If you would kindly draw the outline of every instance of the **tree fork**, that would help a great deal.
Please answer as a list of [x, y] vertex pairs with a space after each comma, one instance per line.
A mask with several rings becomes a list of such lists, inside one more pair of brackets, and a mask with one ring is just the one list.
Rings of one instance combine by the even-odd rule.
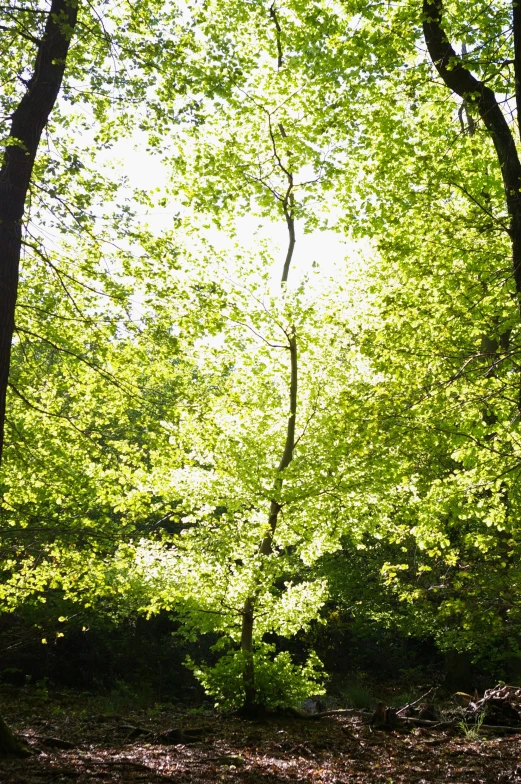
[[43, 35], [39, 43], [32, 74], [25, 93], [13, 114], [10, 131], [5, 147], [0, 174], [0, 464], [3, 450], [7, 391], [12, 340], [15, 327], [15, 310], [17, 298], [22, 235], [22, 224], [26, 200], [40, 139], [61, 88], [68, 52], [78, 13], [77, 0], [52, 0]]

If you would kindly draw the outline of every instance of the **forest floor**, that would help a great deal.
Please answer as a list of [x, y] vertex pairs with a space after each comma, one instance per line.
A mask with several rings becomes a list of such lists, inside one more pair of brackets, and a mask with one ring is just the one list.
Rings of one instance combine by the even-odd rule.
[[281, 716], [256, 722], [168, 706], [118, 713], [107, 711], [96, 713], [96, 703], [82, 695], [33, 693], [26, 689], [2, 688], [0, 698], [4, 716], [34, 751], [30, 758], [21, 760], [0, 760], [0, 784], [55, 784], [96, 782], [201, 784], [205, 782], [244, 784], [283, 784], [288, 781], [303, 784], [388, 784], [440, 782], [521, 784], [521, 735], [491, 736], [482, 730], [476, 738], [467, 737], [460, 727], [442, 730], [427, 728], [388, 731], [371, 728], [366, 717], [357, 713], [336, 715], [311, 721]]

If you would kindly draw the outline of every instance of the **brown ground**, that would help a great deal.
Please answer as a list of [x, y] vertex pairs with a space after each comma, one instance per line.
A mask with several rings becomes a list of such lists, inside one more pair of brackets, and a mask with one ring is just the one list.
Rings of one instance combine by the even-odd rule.
[[[300, 784], [420, 784], [433, 782], [521, 784], [521, 735], [491, 736], [482, 731], [478, 740], [468, 739], [458, 730], [414, 729], [410, 731], [372, 730], [363, 716], [351, 714], [308, 721], [288, 717], [270, 718], [260, 723], [208, 714], [201, 715], [169, 709], [128, 712], [123, 715], [94, 712], [87, 699], [66, 697], [32, 698], [24, 690], [3, 693], [4, 713], [36, 753], [27, 760], [0, 760], [0, 784], [56, 784], [96, 782], [150, 783], [183, 782], [198, 784], [209, 782], [244, 784], [281, 784], [294, 781]], [[159, 734], [173, 728], [177, 730], [169, 745], [159, 742]], [[73, 747], [57, 748], [59, 741], [67, 741]]]

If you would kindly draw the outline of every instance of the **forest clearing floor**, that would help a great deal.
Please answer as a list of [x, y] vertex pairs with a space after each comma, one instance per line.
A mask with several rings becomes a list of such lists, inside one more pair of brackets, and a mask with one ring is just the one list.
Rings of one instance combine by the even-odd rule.
[[329, 716], [314, 721], [288, 717], [270, 717], [258, 722], [168, 706], [118, 713], [95, 713], [96, 703], [81, 695], [64, 694], [36, 696], [27, 689], [1, 688], [0, 697], [4, 716], [34, 751], [29, 758], [21, 760], [0, 760], [0, 784], [44, 784], [100, 782], [138, 783], [183, 782], [198, 784], [205, 782], [233, 782], [237, 784], [281, 784], [294, 781], [300, 784], [388, 784], [440, 782], [521, 784], [521, 735], [491, 736], [482, 730], [476, 738], [466, 737], [460, 728], [439, 729], [423, 728], [380, 730], [371, 728], [367, 718], [357, 713]]

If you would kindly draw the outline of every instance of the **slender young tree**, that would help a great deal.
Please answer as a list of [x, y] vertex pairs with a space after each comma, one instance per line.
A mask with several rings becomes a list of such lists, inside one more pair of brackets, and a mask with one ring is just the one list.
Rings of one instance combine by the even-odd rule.
[[361, 451], [350, 453], [347, 433], [357, 416], [340, 413], [347, 380], [364, 385], [350, 361], [356, 350], [341, 314], [333, 309], [349, 298], [323, 280], [325, 291], [319, 293], [317, 278], [311, 273], [309, 283], [295, 283], [296, 223], [306, 232], [327, 224], [327, 202], [348, 143], [346, 129], [336, 121], [343, 94], [330, 87], [327, 73], [317, 68], [316, 83], [309, 79], [308, 49], [301, 61], [301, 22], [293, 6], [278, 4], [270, 8], [250, 7], [247, 15], [237, 14], [234, 44], [244, 51], [259, 53], [244, 86], [233, 93], [208, 125], [192, 133], [191, 144], [172, 153], [178, 199], [194, 212], [190, 225], [194, 236], [202, 215], [210, 215], [220, 228], [228, 229], [237, 247], [242, 245], [235, 221], [238, 213], [284, 226], [284, 249], [276, 294], [268, 282], [274, 257], [260, 237], [254, 248], [243, 247], [216, 268], [228, 292], [217, 356], [212, 340], [200, 354], [201, 382], [207, 375], [216, 391], [203, 418], [186, 412], [180, 425], [192, 447], [189, 461], [173, 475], [166, 455], [158, 456], [156, 482], [174, 488], [187, 499], [177, 513], [187, 528], [168, 551], [144, 547], [138, 558], [149, 561], [157, 574], [153, 607], [178, 605], [192, 633], [218, 632], [220, 650], [229, 648], [214, 668], [192, 666], [206, 688], [222, 705], [240, 707], [246, 713], [293, 703], [320, 687], [320, 666], [313, 654], [302, 668], [292, 663], [288, 653], [277, 653], [267, 635], [292, 636], [315, 620], [328, 592], [323, 581], [306, 580], [304, 563], [313, 563], [324, 549], [338, 546], [339, 530], [348, 515], [342, 501], [345, 475], [349, 493], [355, 480], [359, 487]]
[[[277, 530], [278, 519], [282, 508], [280, 496], [284, 480], [284, 472], [290, 465], [293, 459], [296, 435], [298, 382], [298, 336], [294, 325], [290, 325], [285, 331], [286, 347], [289, 354], [289, 384], [288, 388], [289, 410], [285, 440], [280, 461], [277, 467], [268, 520], [268, 527], [259, 547], [260, 558], [271, 555], [273, 540]], [[253, 651], [254, 627], [256, 597], [253, 593], [245, 599], [242, 613], [241, 650], [244, 656], [244, 691], [245, 697], [243, 709], [247, 713], [254, 712], [256, 707], [256, 693]], [[275, 161], [287, 181], [287, 188], [280, 201], [288, 232], [288, 245], [280, 283], [282, 290], [287, 285], [296, 242], [294, 208], [294, 180], [292, 170], [284, 165], [279, 155], [270, 122], [269, 127]], [[282, 64], [281, 46], [279, 42], [278, 49], [279, 68]], [[273, 5], [271, 11], [274, 16], [279, 34], [279, 25]]]

